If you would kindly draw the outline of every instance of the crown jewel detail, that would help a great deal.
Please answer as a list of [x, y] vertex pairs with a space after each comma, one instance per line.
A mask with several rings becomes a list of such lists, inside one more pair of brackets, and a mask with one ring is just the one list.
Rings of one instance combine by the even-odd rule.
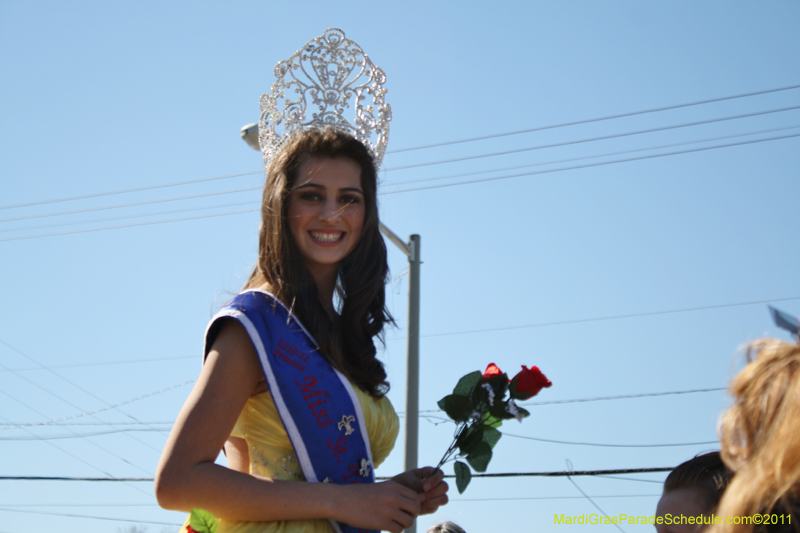
[[[311, 40], [289, 58], [278, 63], [274, 70], [277, 79], [268, 93], [263, 94], [260, 100], [259, 142], [266, 166], [288, 140], [305, 129], [332, 127], [351, 134], [368, 148], [378, 169], [386, 149], [392, 112], [389, 104], [385, 103], [385, 73], [371, 61], [358, 44], [346, 38], [342, 30], [330, 27], [321, 36]], [[352, 121], [345, 118], [345, 109], [354, 109]]]

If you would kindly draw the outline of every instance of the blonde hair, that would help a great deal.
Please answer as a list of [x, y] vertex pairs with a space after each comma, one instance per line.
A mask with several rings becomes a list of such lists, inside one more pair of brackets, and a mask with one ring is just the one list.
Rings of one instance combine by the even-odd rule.
[[751, 533], [755, 526], [746, 524], [726, 524], [726, 517], [743, 517], [761, 513], [793, 514], [795, 519], [790, 528], [763, 526], [758, 530], [773, 531], [777, 529], [800, 531], [796, 510], [800, 493], [800, 345], [773, 339], [758, 339], [747, 347], [748, 365], [730, 382], [729, 393], [734, 397], [734, 404], [720, 419], [719, 430], [722, 459], [736, 473], [720, 501], [717, 513], [723, 520], [723, 524], [712, 528], [717, 533]]
[[452, 522], [448, 521], [436, 524], [429, 529], [427, 533], [465, 533], [464, 529]]

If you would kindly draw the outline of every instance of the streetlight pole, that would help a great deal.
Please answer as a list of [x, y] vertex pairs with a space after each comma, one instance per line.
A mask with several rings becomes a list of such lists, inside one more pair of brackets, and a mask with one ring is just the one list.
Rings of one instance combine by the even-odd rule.
[[[419, 382], [419, 328], [420, 306], [420, 257], [421, 237], [416, 234], [411, 235], [408, 243], [404, 243], [401, 239], [381, 222], [379, 231], [407, 255], [409, 262], [408, 321], [407, 330], [407, 376], [405, 406], [405, 433], [404, 466], [405, 471], [417, 468], [418, 462]], [[416, 521], [406, 531], [408, 533], [416, 533]]]
[[[418, 462], [419, 385], [419, 328], [420, 306], [420, 253], [421, 237], [416, 234], [410, 235], [408, 244], [383, 224], [379, 223], [381, 233], [394, 244], [408, 257], [409, 267], [408, 317], [407, 336], [407, 376], [405, 406], [405, 433], [404, 466], [405, 471], [417, 468]], [[252, 149], [259, 150], [258, 141], [258, 124], [248, 124], [241, 129], [241, 137]], [[416, 533], [416, 521], [411, 527], [405, 530], [408, 533]]]

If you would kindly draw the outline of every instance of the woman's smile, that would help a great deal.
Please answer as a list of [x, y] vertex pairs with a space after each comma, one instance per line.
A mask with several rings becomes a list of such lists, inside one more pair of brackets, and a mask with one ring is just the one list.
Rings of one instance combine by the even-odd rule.
[[309, 233], [314, 240], [319, 244], [325, 246], [335, 245], [337, 243], [344, 237], [345, 233], [337, 231], [332, 232], [322, 231], [309, 231]]

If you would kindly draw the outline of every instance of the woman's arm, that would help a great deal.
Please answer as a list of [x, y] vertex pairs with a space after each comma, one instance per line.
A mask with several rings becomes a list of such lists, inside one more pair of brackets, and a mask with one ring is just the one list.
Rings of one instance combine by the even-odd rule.
[[252, 344], [244, 328], [235, 320], [226, 320], [214, 343], [195, 386], [180, 413], [169, 437], [156, 472], [155, 487], [159, 505], [168, 509], [188, 511], [193, 508], [202, 508], [221, 518], [242, 521], [266, 521], [316, 519], [332, 519], [358, 527], [399, 532], [410, 525], [421, 510], [420, 501], [425, 498], [412, 489], [393, 482], [347, 485], [267, 480], [232, 470], [214, 463], [247, 400], [261, 380], [262, 371]]

